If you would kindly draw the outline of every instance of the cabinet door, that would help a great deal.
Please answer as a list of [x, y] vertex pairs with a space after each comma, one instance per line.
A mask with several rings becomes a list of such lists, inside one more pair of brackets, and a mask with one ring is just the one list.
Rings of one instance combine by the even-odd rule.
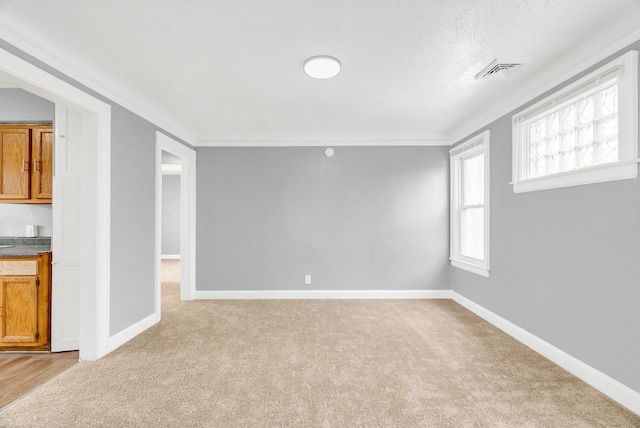
[[53, 134], [52, 129], [34, 129], [32, 137], [32, 168], [31, 199], [51, 199], [52, 197]]
[[38, 294], [37, 279], [35, 276], [29, 277], [0, 277], [0, 347], [5, 346], [12, 346], [28, 344], [37, 344], [40, 338], [38, 332]]
[[0, 127], [0, 199], [29, 199], [30, 193], [30, 138], [31, 130], [27, 129], [13, 129], [9, 127]]

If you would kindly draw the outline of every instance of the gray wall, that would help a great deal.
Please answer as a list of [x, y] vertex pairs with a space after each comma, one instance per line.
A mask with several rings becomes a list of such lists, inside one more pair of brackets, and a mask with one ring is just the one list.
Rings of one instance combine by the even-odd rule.
[[9, 237], [26, 236], [26, 224], [40, 225], [39, 234], [41, 236], [51, 237], [52, 229], [52, 214], [51, 205], [41, 204], [12, 204], [0, 203], [0, 236]]
[[[491, 277], [487, 279], [451, 267], [451, 282], [453, 290], [472, 300], [635, 390], [640, 391], [640, 226], [640, 179], [636, 179], [519, 194], [514, 194], [511, 184], [511, 115], [527, 107], [530, 103], [490, 124], [491, 138]], [[632, 48], [639, 49], [640, 43], [635, 43]]]
[[[155, 213], [155, 131], [162, 129], [85, 86], [0, 39], [0, 47], [78, 88], [111, 105], [112, 126], [111, 133], [111, 237], [110, 334], [113, 335], [153, 314], [155, 307], [155, 231], [154, 227]], [[179, 141], [174, 135], [164, 132]]]
[[[54, 118], [54, 103], [20, 89], [2, 88], [0, 92], [0, 123], [18, 122], [27, 123], [52, 122]], [[0, 204], [0, 236], [26, 236], [26, 224], [35, 224], [40, 226], [40, 236], [51, 236], [52, 226], [52, 212], [50, 204], [35, 205], [29, 204]]]
[[180, 164], [181, 162], [181, 158], [173, 154], [163, 150], [162, 152], [161, 150], [161, 160], [162, 164]]
[[155, 133], [157, 127], [118, 105], [112, 105], [111, 186], [111, 321], [110, 331], [112, 335], [153, 313], [155, 309], [155, 253], [154, 249], [155, 235]]
[[0, 123], [5, 122], [27, 122], [31, 123], [52, 122], [54, 117], [54, 104], [51, 102], [40, 97], [18, 88], [0, 88]]
[[[337, 147], [333, 158], [324, 157], [324, 148], [289, 147], [285, 148], [197, 148], [197, 286], [199, 290], [231, 290], [300, 289], [323, 290], [421, 290], [449, 288], [448, 245], [448, 147]], [[304, 274], [312, 274], [312, 285], [304, 285]]]
[[162, 178], [162, 240], [161, 249], [162, 255], [180, 255], [180, 187], [181, 179], [180, 175], [165, 174]]

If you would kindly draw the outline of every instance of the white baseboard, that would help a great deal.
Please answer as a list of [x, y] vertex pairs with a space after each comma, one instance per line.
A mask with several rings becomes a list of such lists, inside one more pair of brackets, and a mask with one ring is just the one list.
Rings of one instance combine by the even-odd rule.
[[173, 255], [161, 255], [161, 259], [181, 259], [181, 255], [180, 254], [177, 254]]
[[253, 299], [452, 299], [451, 290], [252, 290], [230, 291], [196, 290], [194, 294], [194, 299], [199, 300], [230, 300]]
[[159, 321], [157, 314], [153, 314], [130, 326], [108, 338], [108, 349], [107, 353], [111, 352], [121, 346], [125, 343], [154, 325]]
[[487, 321], [574, 375], [635, 413], [640, 415], [640, 392], [635, 391], [618, 381], [592, 367], [527, 331], [461, 295], [451, 290], [452, 299], [456, 302]]

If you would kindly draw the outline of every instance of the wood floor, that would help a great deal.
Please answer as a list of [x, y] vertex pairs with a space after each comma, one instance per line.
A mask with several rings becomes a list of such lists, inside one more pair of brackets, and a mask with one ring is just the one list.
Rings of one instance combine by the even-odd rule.
[[66, 370], [78, 362], [80, 356], [78, 351], [57, 353], [0, 353], [0, 408], [2, 408]]

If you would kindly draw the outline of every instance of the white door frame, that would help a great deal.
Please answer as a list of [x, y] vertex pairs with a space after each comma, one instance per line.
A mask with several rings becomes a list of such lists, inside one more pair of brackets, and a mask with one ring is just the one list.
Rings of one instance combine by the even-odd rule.
[[81, 255], [80, 278], [82, 286], [80, 300], [80, 360], [95, 360], [108, 354], [109, 325], [110, 271], [110, 180], [111, 106], [5, 50], [0, 49], [0, 74], [2, 80], [56, 103], [71, 104], [87, 112], [83, 117], [83, 128], [95, 130], [86, 134], [82, 146], [82, 155], [83, 167], [81, 175], [81, 212], [82, 224], [79, 231], [81, 242]]
[[156, 183], [155, 236], [156, 284], [155, 290], [156, 300], [156, 312], [157, 322], [161, 317], [161, 254], [162, 208], [162, 151], [168, 152], [180, 158], [181, 171], [180, 190], [180, 242], [181, 276], [180, 297], [182, 301], [193, 300], [196, 287], [195, 275], [196, 233], [196, 151], [182, 144], [161, 132], [156, 131]]

